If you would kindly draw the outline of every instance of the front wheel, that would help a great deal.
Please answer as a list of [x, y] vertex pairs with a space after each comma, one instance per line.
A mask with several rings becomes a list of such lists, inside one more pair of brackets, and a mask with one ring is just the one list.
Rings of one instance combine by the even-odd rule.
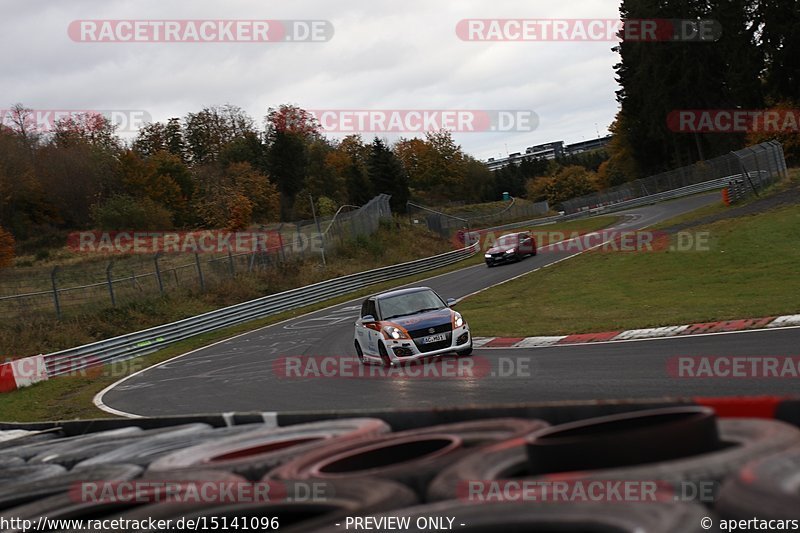
[[384, 345], [382, 342], [379, 342], [379, 353], [383, 366], [387, 367], [391, 366], [391, 361]]
[[473, 349], [473, 344], [471, 339], [468, 347], [462, 350], [456, 352], [457, 356], [461, 357], [464, 356], [468, 356], [472, 355]]
[[357, 353], [358, 360], [359, 360], [361, 364], [366, 364], [367, 362], [366, 358], [364, 357], [363, 352], [357, 340], [355, 341], [354, 341], [356, 353]]

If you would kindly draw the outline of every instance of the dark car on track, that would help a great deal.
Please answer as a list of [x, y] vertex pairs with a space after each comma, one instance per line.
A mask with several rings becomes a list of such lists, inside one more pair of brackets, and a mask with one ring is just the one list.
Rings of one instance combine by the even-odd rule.
[[502, 235], [494, 245], [485, 252], [485, 260], [488, 267], [504, 263], [519, 261], [527, 256], [536, 255], [537, 251], [535, 238], [528, 232], [521, 232]]

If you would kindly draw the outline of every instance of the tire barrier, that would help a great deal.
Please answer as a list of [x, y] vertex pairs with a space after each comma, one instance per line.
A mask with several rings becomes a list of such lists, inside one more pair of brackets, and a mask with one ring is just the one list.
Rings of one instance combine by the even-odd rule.
[[[800, 444], [800, 429], [781, 422], [755, 419], [713, 419], [705, 408], [688, 407], [677, 409], [661, 409], [592, 419], [546, 428], [527, 437], [513, 439], [479, 450], [443, 470], [431, 483], [428, 490], [428, 499], [434, 501], [457, 498], [462, 495], [467, 483], [474, 480], [498, 480], [511, 478], [575, 480], [592, 479], [649, 480], [671, 489], [699, 495], [702, 490], [705, 497], [713, 498], [719, 483], [754, 458], [764, 457]], [[715, 429], [709, 428], [708, 421], [714, 421]], [[683, 439], [691, 439], [697, 442], [687, 444]]]
[[[140, 531], [151, 531], [145, 520], [170, 519], [174, 525], [160, 531], [186, 530], [175, 521], [245, 520], [250, 526], [267, 516], [274, 518], [283, 532], [342, 531], [358, 517], [369, 517], [374, 525], [383, 518], [410, 525], [397, 531], [432, 531], [448, 526], [465, 531], [608, 531], [675, 532], [716, 531], [722, 519], [800, 519], [800, 428], [776, 420], [716, 417], [711, 409], [695, 405], [671, 405], [621, 412], [618, 404], [599, 417], [490, 417], [492, 411], [482, 410], [476, 420], [474, 409], [430, 411], [427, 419], [450, 421], [396, 432], [380, 418], [338, 418], [278, 427], [249, 414], [223, 417], [231, 426], [213, 427], [212, 417], [159, 420], [127, 421], [129, 427], [98, 425], [56, 425], [45, 433], [11, 435], [0, 450], [0, 524], [3, 519], [116, 519], [141, 521]], [[544, 498], [540, 487], [623, 486], [628, 483], [656, 483], [650, 499], [627, 493], [561, 492], [560, 498]], [[675, 492], [675, 486], [701, 487], [709, 482], [715, 489], [704, 498]], [[798, 413], [779, 401], [773, 411], [795, 418]], [[395, 413], [393, 420], [407, 427], [413, 423], [407, 413]], [[243, 487], [267, 498], [260, 500], [241, 496]], [[520, 406], [502, 412], [531, 413], [537, 410]], [[5, 531], [22, 531], [19, 522]], [[489, 486], [502, 488], [499, 492], [483, 490]]]
[[319, 479], [330, 480], [363, 477], [374, 477], [393, 480], [407, 485], [423, 496], [429, 481], [443, 468], [465, 455], [471, 449], [489, 443], [532, 432], [547, 426], [544, 421], [516, 419], [497, 419], [442, 425], [385, 435], [327, 446], [302, 455], [269, 473], [266, 479]]
[[377, 419], [347, 419], [345, 420], [310, 423], [280, 429], [270, 428], [220, 440], [214, 440], [172, 453], [157, 460], [149, 466], [148, 472], [159, 472], [198, 468], [225, 469], [239, 474], [253, 481], [260, 479], [264, 473], [301, 454], [319, 448], [329, 449], [336, 442], [348, 446], [350, 441], [361, 438], [388, 432], [391, 428], [384, 422]]
[[137, 444], [164, 437], [187, 436], [202, 432], [211, 428], [204, 424], [191, 424], [172, 428], [154, 429], [135, 432], [129, 435], [119, 430], [108, 432], [104, 435], [93, 438], [88, 437], [80, 440], [75, 446], [52, 446], [27, 460], [29, 464], [54, 463], [70, 468], [92, 457], [118, 449], [122, 446], [133, 446]]
[[740, 520], [746, 520], [756, 517], [763, 519], [783, 520], [796, 519], [800, 513], [800, 447], [798, 447], [748, 464], [724, 483], [721, 489], [716, 510], [722, 517]]
[[84, 466], [119, 463], [124, 462], [146, 467], [160, 458], [175, 452], [200, 444], [217, 439], [231, 437], [264, 429], [264, 424], [244, 424], [246, 425], [215, 428], [201, 429], [195, 432], [170, 433], [159, 435], [150, 439], [138, 439], [130, 444], [120, 446], [82, 461], [76, 466]]
[[70, 472], [62, 470], [56, 474], [43, 478], [27, 478], [22, 476], [16, 480], [10, 481], [0, 486], [0, 509], [22, 505], [38, 499], [66, 492], [76, 483], [94, 480], [125, 480], [134, 479], [142, 472], [142, 468], [132, 465], [116, 464], [73, 468]]

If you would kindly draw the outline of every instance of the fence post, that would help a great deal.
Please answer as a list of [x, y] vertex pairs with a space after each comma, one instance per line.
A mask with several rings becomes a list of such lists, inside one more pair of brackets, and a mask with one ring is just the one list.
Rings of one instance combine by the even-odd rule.
[[159, 251], [154, 255], [155, 272], [159, 288], [160, 293], [164, 296], [164, 289], [163, 282], [160, 270], [159, 260], [163, 252]]
[[312, 212], [320, 242], [321, 250], [321, 256], [323, 267], [326, 267], [325, 248], [324, 237], [322, 233], [320, 224], [316, 214], [315, 207], [312, 195], [309, 193], [309, 199], [311, 204]]
[[58, 292], [56, 279], [56, 275], [60, 268], [59, 266], [55, 266], [51, 272], [51, 279], [53, 294], [55, 308], [58, 320], [61, 320], [62, 315], [60, 302]]
[[205, 292], [205, 284], [204, 277], [199, 256], [199, 255], [196, 251], [194, 254], [199, 283], [202, 292]]
[[235, 278], [235, 268], [233, 260], [233, 256], [232, 252], [230, 248], [228, 248], [227, 253], [228, 251], [229, 267], [231, 278]]
[[115, 261], [111, 260], [108, 265], [106, 269], [106, 276], [112, 307], [116, 307], [116, 302], [113, 284], [112, 275], [112, 270], [114, 262]]

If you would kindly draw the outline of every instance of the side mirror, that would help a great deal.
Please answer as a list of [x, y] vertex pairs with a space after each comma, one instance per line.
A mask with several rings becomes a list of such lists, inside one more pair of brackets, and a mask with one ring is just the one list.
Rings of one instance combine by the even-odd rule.
[[448, 298], [446, 303], [448, 307], [452, 307], [457, 304], [457, 300], [453, 298]]
[[374, 322], [376, 321], [374, 316], [372, 315], [366, 315], [361, 318], [362, 322], [367, 323]]

